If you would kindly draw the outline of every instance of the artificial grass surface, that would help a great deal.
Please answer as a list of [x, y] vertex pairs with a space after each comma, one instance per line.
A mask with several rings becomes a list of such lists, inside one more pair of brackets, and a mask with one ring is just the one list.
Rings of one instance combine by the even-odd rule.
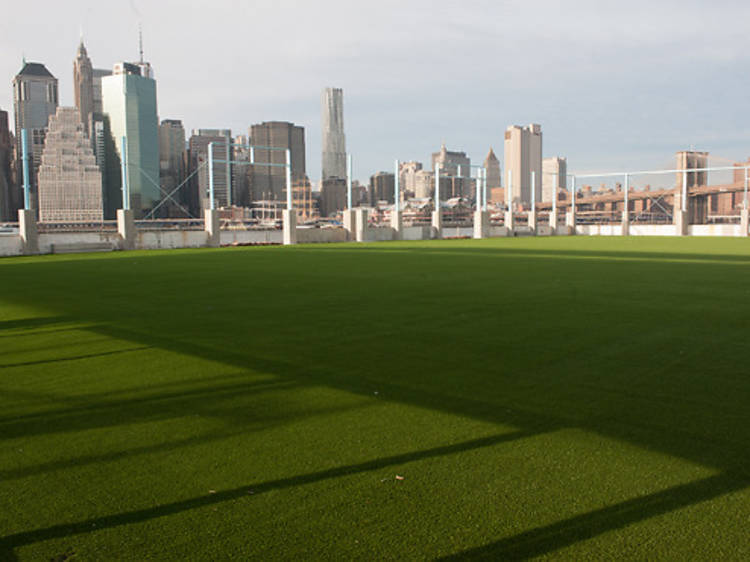
[[750, 559], [750, 407], [748, 320], [750, 311], [750, 241], [737, 239], [582, 238], [550, 238], [253, 248], [0, 259], [0, 559], [37, 560], [69, 555], [77, 559], [336, 559], [513, 558]]

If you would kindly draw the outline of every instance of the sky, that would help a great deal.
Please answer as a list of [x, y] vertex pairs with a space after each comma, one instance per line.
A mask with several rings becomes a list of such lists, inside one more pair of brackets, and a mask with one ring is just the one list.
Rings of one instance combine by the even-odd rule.
[[491, 146], [502, 161], [504, 131], [508, 125], [538, 123], [542, 126], [544, 156], [567, 156], [569, 172], [596, 172], [672, 168], [676, 151], [691, 148], [712, 152], [712, 166], [750, 157], [750, 1], [540, 1], [350, 0], [289, 1], [89, 0], [7, 2], [0, 16], [0, 90], [0, 107], [12, 113], [12, 80], [25, 60], [44, 63], [60, 82], [60, 105], [73, 105], [72, 65], [81, 32], [95, 68], [111, 68], [116, 61], [138, 59], [138, 27], [142, 25], [145, 56], [156, 73], [160, 119], [181, 119], [189, 133], [192, 128], [231, 128], [234, 134], [246, 134], [250, 124], [273, 120], [291, 121], [306, 128], [307, 172], [316, 181], [320, 173], [320, 92], [326, 86], [343, 88], [346, 144], [354, 159], [354, 178], [365, 180], [376, 171], [393, 169], [395, 159], [427, 162], [444, 141], [449, 150], [465, 150], [475, 163], [481, 163]]

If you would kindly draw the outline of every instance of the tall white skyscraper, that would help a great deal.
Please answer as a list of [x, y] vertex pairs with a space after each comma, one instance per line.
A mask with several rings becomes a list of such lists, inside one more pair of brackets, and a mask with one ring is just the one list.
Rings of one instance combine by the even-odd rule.
[[343, 90], [339, 88], [325, 88], [322, 93], [321, 101], [322, 117], [322, 167], [321, 180], [332, 178], [346, 178], [346, 146], [344, 130], [343, 107]]
[[136, 218], [140, 218], [152, 208], [160, 198], [159, 179], [159, 144], [156, 89], [156, 84], [143, 64], [119, 63], [114, 66], [113, 75], [102, 77], [102, 98], [103, 112], [108, 116], [112, 136], [118, 155], [122, 158], [122, 140], [125, 136], [128, 186], [130, 191], [130, 206]]
[[531, 176], [534, 171], [534, 193], [536, 202], [542, 202], [542, 135], [541, 126], [537, 124], [532, 124], [524, 127], [518, 126], [509, 126], [505, 133], [504, 157], [505, 171], [504, 183], [511, 193], [512, 201], [516, 203], [531, 204]]

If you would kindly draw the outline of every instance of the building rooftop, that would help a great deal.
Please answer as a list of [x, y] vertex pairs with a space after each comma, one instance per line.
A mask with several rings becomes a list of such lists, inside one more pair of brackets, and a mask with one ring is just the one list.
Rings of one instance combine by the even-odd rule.
[[55, 78], [46, 68], [43, 63], [24, 62], [24, 66], [18, 74], [20, 76], [37, 76]]

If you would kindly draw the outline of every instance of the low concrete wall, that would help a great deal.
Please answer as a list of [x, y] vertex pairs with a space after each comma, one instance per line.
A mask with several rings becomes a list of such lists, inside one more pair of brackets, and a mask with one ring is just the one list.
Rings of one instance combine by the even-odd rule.
[[113, 249], [120, 249], [121, 238], [117, 232], [64, 232], [60, 233], [44, 233], [39, 235], [39, 253], [44, 254], [53, 252], [53, 246], [64, 246], [71, 247], [80, 246], [80, 251], [86, 251], [85, 246], [109, 245]]
[[297, 228], [297, 243], [319, 243], [346, 242], [348, 239], [348, 232], [342, 227], [340, 228]]
[[139, 230], [136, 236], [135, 249], [163, 249], [192, 248], [205, 247], [208, 242], [208, 232], [200, 230], [179, 230], [157, 231]]
[[[631, 236], [676, 236], [676, 226], [671, 224], [659, 225], [636, 225], [631, 223], [629, 228]], [[576, 234], [581, 235], [585, 235], [618, 236], [622, 235], [622, 226], [618, 224], [611, 225], [576, 225]]]
[[224, 230], [220, 231], [220, 245], [243, 244], [281, 244], [283, 241], [283, 234], [281, 229], [270, 229], [268, 230]]
[[366, 240], [369, 242], [388, 241], [392, 241], [394, 238], [394, 230], [389, 226], [369, 226], [366, 233]]
[[688, 225], [688, 236], [720, 236], [739, 237], [743, 235], [742, 228], [740, 224], [711, 224], [707, 225]]
[[507, 227], [503, 226], [489, 226], [489, 232], [488, 236], [491, 238], [496, 237], [507, 237], [508, 233]]
[[19, 235], [0, 235], [0, 257], [11, 256], [16, 256], [22, 254], [23, 246], [21, 239]]
[[442, 232], [442, 238], [460, 238], [464, 237], [469, 238], [473, 238], [474, 231], [473, 230], [473, 226], [466, 227], [462, 227], [448, 226], [443, 225]]
[[432, 226], [412, 226], [402, 228], [402, 240], [412, 241], [427, 240], [432, 238], [433, 229]]

